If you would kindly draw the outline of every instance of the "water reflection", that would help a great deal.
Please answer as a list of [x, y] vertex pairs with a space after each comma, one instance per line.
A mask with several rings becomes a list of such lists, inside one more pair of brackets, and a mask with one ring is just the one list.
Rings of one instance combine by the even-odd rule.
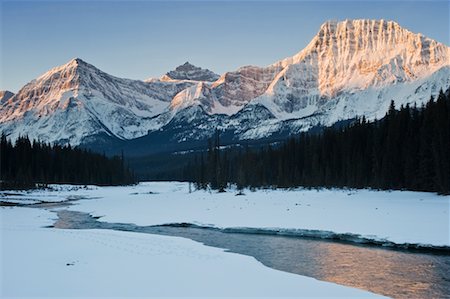
[[[375, 248], [371, 248], [343, 246], [342, 244], [322, 243], [316, 245], [316, 251], [320, 253], [316, 261], [320, 266], [316, 274], [319, 279], [330, 281], [340, 284], [353, 286], [366, 289], [376, 293], [395, 295], [395, 297], [422, 297], [429, 297], [434, 293], [437, 297], [440, 294], [446, 294], [444, 287], [442, 291], [431, 289], [434, 288], [440, 288], [442, 286], [432, 283], [440, 280], [439, 273], [435, 270], [436, 264], [440, 262], [436, 257], [423, 254], [408, 254], [400, 252]], [[329, 267], [330, 263], [336, 265], [336, 267]]]
[[59, 220], [54, 225], [59, 228], [76, 228], [80, 229], [99, 228], [129, 231], [185, 237], [208, 245], [227, 249], [232, 252], [253, 256], [267, 266], [276, 269], [353, 287], [396, 298], [450, 298], [450, 256], [391, 250], [370, 246], [359, 246], [323, 240], [266, 235], [230, 233], [226, 233], [219, 231], [188, 227], [141, 227], [130, 224], [107, 223], [101, 222], [87, 214], [68, 211], [58, 211]]
[[[410, 253], [373, 247], [358, 246], [319, 240], [313, 240], [272, 236], [248, 235], [250, 236], [239, 236], [231, 242], [232, 246], [227, 242], [228, 247], [234, 252], [251, 255], [270, 267], [284, 271], [312, 277], [323, 280], [367, 290], [376, 293], [398, 298], [439, 298], [450, 297], [450, 282], [446, 277], [450, 271], [450, 257], [446, 255], [438, 255], [415, 253]], [[257, 244], [256, 248], [248, 243]]]

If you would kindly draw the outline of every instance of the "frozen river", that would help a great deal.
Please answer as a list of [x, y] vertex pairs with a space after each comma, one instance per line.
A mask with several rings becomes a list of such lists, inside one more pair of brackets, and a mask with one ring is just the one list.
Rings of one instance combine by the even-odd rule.
[[448, 276], [450, 269], [450, 252], [419, 251], [387, 249], [379, 246], [365, 246], [348, 243], [317, 239], [280, 236], [264, 234], [240, 233], [226, 232], [216, 229], [209, 229], [186, 226], [139, 226], [132, 224], [102, 222], [86, 213], [63, 210], [57, 211], [58, 219], [54, 224], [55, 228], [74, 229], [107, 229], [183, 237], [197, 241], [209, 246], [224, 248], [232, 252], [252, 256], [267, 266], [276, 269], [357, 288], [396, 298], [447, 298], [450, 294], [450, 280]]

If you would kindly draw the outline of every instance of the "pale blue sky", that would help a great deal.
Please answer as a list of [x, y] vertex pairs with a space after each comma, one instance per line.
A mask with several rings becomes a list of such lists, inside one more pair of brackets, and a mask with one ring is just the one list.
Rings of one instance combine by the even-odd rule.
[[0, 0], [1, 38], [1, 67], [0, 88], [17, 92], [20, 87], [54, 66], [63, 64], [76, 56], [115, 76], [136, 79], [145, 79], [149, 77], [158, 77], [186, 61], [219, 73], [235, 69], [243, 65], [266, 65], [296, 53], [304, 47], [317, 32], [321, 24], [327, 20], [342, 20], [348, 18], [364, 18], [393, 20], [412, 31], [421, 33], [449, 45], [449, 1], [251, 1], [64, 1], [14, 1]]

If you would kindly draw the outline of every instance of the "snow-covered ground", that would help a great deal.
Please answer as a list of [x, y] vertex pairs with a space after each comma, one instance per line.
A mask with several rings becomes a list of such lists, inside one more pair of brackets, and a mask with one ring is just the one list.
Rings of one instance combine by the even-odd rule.
[[[45, 190], [0, 192], [0, 201], [30, 205], [37, 203], [47, 203], [39, 208], [17, 207], [0, 207], [0, 261], [1, 275], [0, 283], [1, 297], [89, 297], [129, 297], [133, 296], [214, 297], [281, 297], [286, 296], [305, 297], [368, 297], [374, 294], [267, 268], [253, 258], [206, 246], [188, 239], [108, 230], [72, 230], [44, 228], [54, 222], [56, 214], [47, 209], [67, 209], [85, 212], [101, 217], [101, 221], [154, 225], [172, 223], [187, 223], [220, 228], [250, 228], [284, 230], [312, 230], [354, 234], [377, 240], [388, 240], [399, 244], [408, 243], [442, 246], [450, 246], [449, 222], [450, 196], [440, 196], [432, 193], [414, 192], [359, 190], [269, 190], [245, 191], [243, 196], [236, 196], [236, 190], [220, 193], [201, 191], [189, 192], [189, 184], [176, 182], [152, 182], [126, 187], [108, 187], [57, 185]], [[72, 205], [49, 207], [48, 202], [63, 202], [70, 201]]]
[[250, 228], [293, 229], [317, 230], [356, 234], [370, 239], [390, 241], [399, 244], [407, 243], [440, 246], [450, 246], [449, 220], [450, 196], [440, 196], [432, 193], [396, 191], [348, 190], [313, 190], [299, 189], [294, 191], [280, 190], [260, 190], [253, 192], [246, 190], [244, 196], [235, 196], [236, 192], [219, 193], [200, 191], [189, 193], [187, 183], [165, 182], [152, 182], [130, 187], [107, 187], [73, 193], [81, 196], [98, 198], [79, 201], [69, 209], [91, 213], [95, 216], [102, 216], [102, 221], [129, 223], [140, 225], [151, 225], [186, 222], [201, 225], [228, 228], [244, 227]]
[[[225, 252], [221, 249], [208, 247], [196, 242], [182, 238], [106, 230], [68, 230], [43, 227], [53, 223], [54, 214], [47, 210], [22, 207], [0, 207], [0, 257], [0, 298], [19, 297], [111, 297], [228, 297], [359, 297], [376, 297], [376, 295], [363, 291], [271, 269], [264, 266], [251, 257]], [[98, 188], [97, 192], [103, 191], [105, 195], [120, 194], [128, 189], [118, 188]]]
[[47, 188], [43, 189], [29, 190], [22, 190], [0, 191], [0, 201], [25, 205], [30, 204], [45, 203], [68, 202], [78, 200], [82, 198], [90, 198], [88, 197], [78, 195], [83, 191], [97, 189], [97, 186], [89, 186], [67, 185], [61, 184], [59, 185], [51, 185]]
[[[450, 246], [450, 196], [441, 196], [431, 193], [421, 192], [357, 190], [314, 190], [298, 189], [293, 191], [283, 190], [258, 190], [254, 192], [246, 190], [244, 196], [235, 196], [236, 191], [221, 193], [199, 191], [189, 192], [188, 183], [168, 182], [151, 182], [127, 187], [94, 187], [90, 186], [86, 189], [71, 189], [67, 186], [59, 187], [60, 191], [48, 191], [49, 198], [83, 197], [87, 200], [77, 201], [68, 209], [90, 213], [95, 216], [102, 216], [101, 220], [110, 222], [133, 223], [139, 225], [154, 225], [172, 223], [190, 223], [221, 228], [257, 228], [295, 230], [295, 229], [329, 231], [341, 234], [352, 233], [369, 239], [393, 242], [399, 244], [407, 243], [440, 246]], [[31, 197], [35, 195], [44, 196], [45, 191], [37, 191], [26, 195]], [[4, 196], [1, 200], [7, 201], [9, 196]]]

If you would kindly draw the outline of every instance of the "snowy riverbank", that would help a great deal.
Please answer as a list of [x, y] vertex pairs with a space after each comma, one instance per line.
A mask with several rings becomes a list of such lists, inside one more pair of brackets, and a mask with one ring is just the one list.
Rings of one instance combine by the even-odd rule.
[[[427, 246], [450, 246], [449, 227], [450, 196], [441, 196], [431, 193], [421, 192], [357, 190], [314, 190], [298, 189], [293, 191], [281, 190], [258, 190], [254, 192], [246, 190], [244, 196], [235, 196], [236, 192], [232, 190], [225, 193], [218, 193], [202, 191], [189, 192], [188, 184], [175, 182], [150, 182], [128, 187], [89, 187], [85, 189], [79, 189], [59, 186], [57, 191], [36, 191], [24, 195], [28, 198], [42, 198], [46, 196], [54, 200], [59, 199], [85, 197], [89, 199], [77, 201], [68, 209], [90, 213], [95, 216], [102, 216], [101, 221], [131, 223], [139, 225], [155, 225], [173, 223], [185, 223], [222, 228], [254, 228], [278, 231], [283, 230], [288, 232], [305, 231], [345, 234], [382, 242], [392, 242], [398, 244], [419, 244]], [[9, 200], [7, 195], [3, 200]], [[17, 197], [10, 197], [17, 201]]]
[[52, 224], [55, 214], [43, 209], [34, 209], [23, 207], [0, 207], [1, 270], [0, 289], [2, 298], [17, 297], [83, 297], [125, 297], [272, 297], [378, 297], [376, 295], [363, 291], [275, 270], [264, 266], [251, 257], [225, 252], [221, 249], [208, 247], [196, 242], [182, 238], [106, 230], [68, 230], [43, 227]]

